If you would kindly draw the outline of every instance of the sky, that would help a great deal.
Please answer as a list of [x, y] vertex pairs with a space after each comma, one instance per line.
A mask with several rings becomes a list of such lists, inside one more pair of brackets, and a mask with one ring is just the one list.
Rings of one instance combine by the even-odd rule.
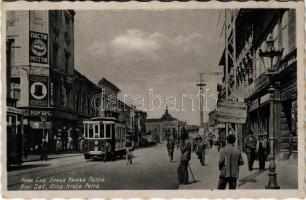
[[[157, 11], [143, 10], [130, 10], [76, 11], [75, 20], [75, 68], [96, 83], [103, 77], [115, 84], [121, 91], [119, 98], [129, 104], [133, 103], [139, 108], [144, 108], [150, 118], [160, 118], [164, 111], [167, 103], [170, 114], [177, 118], [190, 124], [200, 124], [199, 97], [199, 89], [197, 85], [199, 78], [198, 72], [208, 73], [219, 68], [218, 64], [224, 47], [224, 36], [222, 36], [222, 27], [224, 20], [224, 16], [220, 10], [210, 10], [200, 9], [198, 10], [162, 10]], [[214, 109], [216, 102], [216, 84], [220, 81], [220, 77], [205, 76], [205, 83], [207, 84], [204, 99], [204, 121], [208, 120], [208, 112]], [[192, 105], [191, 97], [194, 101], [194, 105]]]

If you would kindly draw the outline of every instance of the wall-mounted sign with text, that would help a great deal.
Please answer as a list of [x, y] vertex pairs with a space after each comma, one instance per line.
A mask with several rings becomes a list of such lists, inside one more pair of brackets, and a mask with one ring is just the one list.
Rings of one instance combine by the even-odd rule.
[[31, 63], [48, 64], [48, 36], [46, 33], [42, 33], [31, 31], [30, 32], [30, 36], [29, 42], [30, 40], [29, 51], [29, 62]]
[[48, 76], [37, 76], [31, 75], [29, 76], [30, 96], [30, 106], [41, 107], [48, 107]]

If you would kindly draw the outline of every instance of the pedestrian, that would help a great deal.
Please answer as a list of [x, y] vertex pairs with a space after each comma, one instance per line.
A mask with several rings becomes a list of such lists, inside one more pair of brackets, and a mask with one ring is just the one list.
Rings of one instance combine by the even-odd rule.
[[197, 154], [201, 164], [203, 167], [205, 164], [205, 151], [207, 147], [206, 144], [202, 138], [201, 136], [198, 140]]
[[104, 162], [105, 162], [109, 159], [111, 151], [111, 146], [109, 142], [108, 141], [105, 143], [105, 147]]
[[81, 153], [85, 152], [84, 151], [84, 139], [83, 135], [80, 139], [79, 144], [79, 148]]
[[40, 146], [41, 150], [40, 160], [44, 160], [47, 161], [48, 157], [48, 148], [47, 144], [48, 145], [45, 139], [42, 139], [42, 142]]
[[178, 174], [179, 184], [187, 184], [189, 183], [188, 178], [188, 162], [190, 161], [191, 157], [191, 144], [189, 140], [188, 134], [185, 130], [185, 128], [183, 128], [181, 135], [181, 139], [180, 148], [181, 152], [180, 163], [178, 169], [177, 168]]
[[218, 152], [220, 152], [221, 144], [220, 138], [219, 136], [216, 142], [216, 144]]
[[210, 145], [211, 150], [213, 147], [214, 142], [212, 138], [211, 137], [209, 141]]
[[174, 148], [175, 147], [174, 140], [173, 136], [171, 135], [168, 140], [167, 143], [167, 148], [168, 154], [170, 158], [170, 162], [174, 161], [173, 160]]
[[60, 138], [57, 138], [56, 143], [56, 154], [60, 154], [62, 146], [61, 148], [61, 145], [62, 143]]
[[71, 151], [73, 150], [73, 139], [69, 133], [68, 140], [68, 150]]
[[247, 157], [248, 161], [248, 165], [249, 171], [252, 171], [253, 169], [253, 164], [255, 160], [256, 156], [256, 146], [257, 142], [255, 137], [254, 136], [252, 131], [250, 129], [248, 137], [246, 139], [245, 144]]
[[237, 181], [237, 180], [239, 176], [239, 166], [243, 165], [244, 163], [241, 153], [234, 145], [236, 138], [234, 137], [236, 136], [231, 134], [227, 136], [227, 140], [228, 144], [227, 146], [221, 149], [219, 163], [219, 167], [220, 173], [219, 178], [218, 189], [225, 189], [228, 182], [229, 186], [229, 189], [236, 189]]
[[267, 157], [267, 156], [269, 152], [269, 145], [267, 141], [265, 140], [264, 139], [262, 135], [261, 134], [258, 138], [258, 141], [256, 147], [256, 151], [259, 164], [259, 171], [264, 171], [265, 169], [265, 164]]
[[132, 165], [133, 161], [133, 152], [134, 148], [133, 146], [133, 142], [132, 142], [129, 140], [126, 145], [126, 159], [127, 163], [125, 164], [130, 165]]

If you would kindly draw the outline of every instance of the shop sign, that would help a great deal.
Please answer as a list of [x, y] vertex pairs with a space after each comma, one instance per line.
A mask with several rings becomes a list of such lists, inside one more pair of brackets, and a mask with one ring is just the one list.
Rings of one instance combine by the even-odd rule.
[[235, 102], [227, 101], [223, 101], [218, 104], [216, 114], [216, 120], [221, 122], [230, 123], [245, 123], [247, 114], [247, 107], [245, 103], [241, 102]]
[[262, 104], [270, 100], [270, 94], [266, 94], [261, 97], [260, 98], [260, 104]]
[[42, 33], [31, 31], [30, 30], [30, 34], [29, 41], [30, 39], [29, 52], [29, 59], [30, 63], [48, 64], [48, 36], [46, 33]]
[[29, 68], [29, 75], [33, 75], [44, 76], [49, 76], [49, 68], [41, 67], [33, 67], [33, 66]]
[[284, 63], [280, 65], [280, 67], [279, 71], [281, 71], [285, 69], [285, 68], [289, 66], [293, 63], [296, 62], [296, 55], [294, 54], [292, 54], [287, 61], [288, 62], [284, 62]]
[[259, 106], [259, 101], [257, 97], [255, 100], [254, 98], [251, 102], [250, 106], [250, 110], [254, 110], [258, 108]]
[[48, 107], [48, 76], [39, 76], [29, 75], [30, 97], [30, 106], [41, 107]]
[[281, 101], [285, 101], [289, 99], [297, 99], [297, 87], [296, 85], [294, 86], [286, 89], [281, 92]]
[[268, 85], [269, 85], [269, 77], [264, 74], [262, 74], [262, 75], [258, 77], [255, 81], [255, 91], [258, 91], [262, 89]]
[[248, 97], [252, 95], [255, 91], [255, 86], [253, 81], [252, 83], [247, 86], [246, 96]]
[[33, 116], [52, 116], [52, 111], [46, 110], [32, 110], [31, 108], [30, 113], [30, 115]]
[[51, 122], [44, 122], [34, 121], [30, 121], [30, 127], [34, 129], [51, 129]]

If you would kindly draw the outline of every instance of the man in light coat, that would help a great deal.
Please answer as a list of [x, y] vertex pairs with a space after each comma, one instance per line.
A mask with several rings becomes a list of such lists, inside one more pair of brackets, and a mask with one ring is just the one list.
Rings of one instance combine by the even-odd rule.
[[219, 177], [218, 189], [225, 189], [228, 182], [229, 186], [229, 189], [236, 189], [237, 181], [237, 180], [239, 176], [239, 166], [244, 164], [244, 162], [241, 153], [234, 145], [236, 140], [235, 135], [231, 135], [233, 134], [227, 136], [227, 140], [228, 144], [227, 146], [221, 149], [219, 163], [220, 176]]

